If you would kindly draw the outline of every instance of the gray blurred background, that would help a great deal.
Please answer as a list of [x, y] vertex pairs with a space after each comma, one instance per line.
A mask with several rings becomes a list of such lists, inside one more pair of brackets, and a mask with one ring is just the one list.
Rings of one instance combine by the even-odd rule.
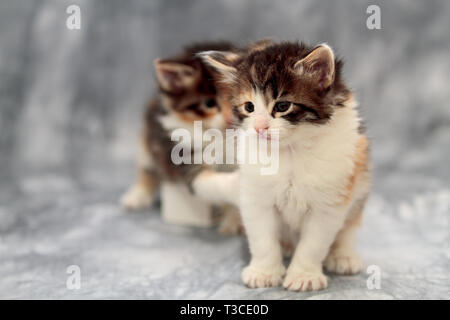
[[[449, 233], [450, 195], [450, 2], [442, 0], [416, 1], [329, 1], [211, 0], [171, 1], [118, 0], [68, 1], [46, 0], [0, 0], [0, 298], [325, 298], [450, 298], [450, 237]], [[242, 44], [265, 37], [286, 40], [302, 40], [312, 44], [328, 42], [345, 61], [345, 78], [356, 93], [371, 136], [375, 178], [374, 192], [366, 212], [366, 220], [360, 235], [360, 250], [367, 264], [377, 264], [382, 270], [383, 281], [381, 290], [367, 290], [365, 273], [355, 277], [331, 277], [328, 289], [319, 293], [289, 293], [280, 289], [248, 290], [239, 281], [239, 269], [247, 263], [248, 255], [244, 238], [220, 238], [214, 230], [202, 230], [164, 225], [156, 210], [128, 215], [118, 207], [117, 200], [134, 177], [134, 163], [140, 119], [145, 103], [154, 92], [153, 59], [177, 53], [183, 45], [202, 40], [231, 40]], [[66, 7], [75, 3], [81, 7], [81, 30], [66, 29]], [[82, 270], [81, 290], [67, 290], [66, 267], [77, 264]], [[381, 7], [381, 31], [366, 28], [367, 6], [375, 3]]]

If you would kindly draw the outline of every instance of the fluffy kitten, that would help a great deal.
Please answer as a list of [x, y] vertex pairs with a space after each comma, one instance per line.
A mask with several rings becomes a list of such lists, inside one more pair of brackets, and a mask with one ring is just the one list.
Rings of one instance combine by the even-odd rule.
[[[369, 143], [363, 131], [353, 95], [341, 77], [342, 62], [336, 58], [331, 48], [326, 43], [313, 48], [300, 43], [282, 43], [268, 46], [246, 54], [211, 51], [202, 53], [203, 60], [220, 72], [222, 82], [228, 87], [235, 117], [243, 129], [253, 128], [261, 136], [270, 140], [275, 128], [279, 133], [279, 171], [274, 175], [260, 175], [259, 165], [245, 163], [241, 165], [238, 179], [230, 177], [222, 189], [230, 188], [239, 180], [239, 205], [248, 239], [251, 255], [251, 262], [243, 271], [241, 276], [244, 283], [253, 288], [276, 286], [282, 283], [286, 289], [296, 291], [319, 290], [327, 287], [327, 280], [322, 270], [323, 265], [328, 271], [340, 274], [354, 274], [361, 270], [362, 265], [354, 247], [356, 229], [361, 223], [362, 211], [370, 190]], [[295, 250], [287, 271], [283, 264], [281, 242], [285, 244], [287, 239], [295, 242]]]
[[169, 138], [173, 129], [184, 128], [192, 132], [194, 121], [202, 121], [203, 128], [225, 128], [225, 118], [221, 110], [230, 109], [221, 98], [210, 71], [196, 54], [205, 50], [235, 50], [230, 43], [201, 43], [186, 48], [182, 54], [170, 59], [156, 59], [154, 63], [159, 87], [159, 92], [156, 98], [151, 101], [145, 113], [144, 126], [140, 140], [140, 146], [138, 162], [138, 180], [121, 199], [122, 205], [129, 209], [139, 209], [150, 206], [154, 202], [156, 193], [161, 181], [168, 181], [178, 183], [188, 184], [192, 178], [201, 169], [201, 165], [187, 164], [175, 165], [171, 159], [171, 151], [175, 143]]

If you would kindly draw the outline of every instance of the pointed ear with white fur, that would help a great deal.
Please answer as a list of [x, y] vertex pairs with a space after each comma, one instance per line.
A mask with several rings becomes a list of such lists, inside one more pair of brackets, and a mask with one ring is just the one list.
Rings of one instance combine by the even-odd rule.
[[200, 75], [199, 70], [197, 70], [191, 66], [176, 62], [157, 59], [154, 61], [154, 65], [158, 81], [162, 89], [171, 92], [177, 92], [191, 87], [195, 84], [198, 79]]
[[197, 56], [201, 58], [204, 63], [210, 67], [219, 74], [219, 81], [229, 84], [235, 82], [237, 73], [237, 69], [233, 65], [235, 61], [239, 60], [239, 55], [235, 53], [231, 52], [223, 51], [205, 51], [197, 54]]
[[321, 90], [325, 90], [331, 86], [334, 80], [335, 74], [335, 59], [334, 54], [331, 48], [326, 44], [322, 44], [317, 46], [313, 51], [304, 58], [295, 63], [294, 68], [297, 73], [302, 76], [307, 76], [311, 78], [315, 85]]

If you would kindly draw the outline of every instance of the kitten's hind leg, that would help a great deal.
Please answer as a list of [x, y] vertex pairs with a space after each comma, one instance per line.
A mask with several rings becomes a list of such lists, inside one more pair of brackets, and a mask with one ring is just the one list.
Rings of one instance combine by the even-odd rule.
[[122, 206], [127, 209], [132, 210], [137, 210], [147, 208], [151, 206], [154, 203], [159, 182], [157, 177], [154, 172], [147, 169], [143, 169], [139, 169], [137, 182], [122, 196], [121, 201]]
[[356, 236], [356, 232], [361, 223], [362, 216], [362, 212], [366, 199], [356, 201], [352, 207], [349, 216], [344, 225], [337, 235], [336, 238], [331, 247], [327, 257], [324, 262], [325, 269], [329, 272], [345, 275], [350, 275], [359, 273], [362, 268], [362, 263], [354, 247]]
[[139, 150], [138, 163], [138, 177], [136, 182], [122, 197], [120, 202], [124, 208], [131, 210], [137, 210], [149, 207], [154, 203], [156, 196], [156, 192], [159, 185], [159, 179], [156, 173], [152, 168], [154, 167], [153, 160], [149, 152], [144, 138], [142, 136]]

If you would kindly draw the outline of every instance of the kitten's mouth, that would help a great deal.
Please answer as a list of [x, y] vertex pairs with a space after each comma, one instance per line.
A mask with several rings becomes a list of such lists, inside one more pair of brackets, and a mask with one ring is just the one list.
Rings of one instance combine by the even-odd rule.
[[233, 119], [231, 118], [225, 118], [225, 122], [228, 128], [229, 127], [230, 127], [235, 123]]
[[270, 140], [272, 139], [270, 133], [269, 133], [266, 131], [262, 132], [258, 132], [258, 137], [261, 138], [265, 139], [266, 140]]

